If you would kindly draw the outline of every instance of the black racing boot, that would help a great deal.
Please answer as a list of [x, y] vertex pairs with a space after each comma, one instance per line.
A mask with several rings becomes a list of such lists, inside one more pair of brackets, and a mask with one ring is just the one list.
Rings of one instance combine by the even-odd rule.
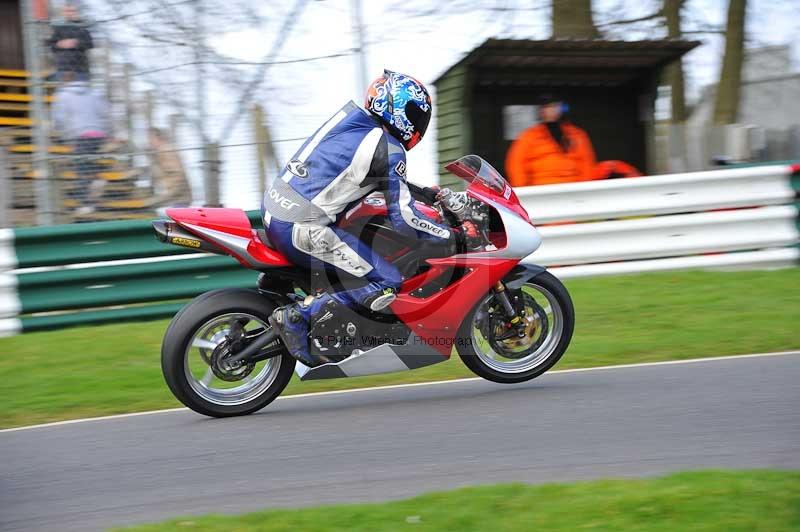
[[327, 293], [315, 298], [310, 304], [296, 303], [276, 309], [269, 318], [269, 323], [277, 331], [290, 354], [303, 364], [309, 367], [314, 367], [331, 361], [323, 355], [315, 356], [310, 354], [308, 337], [310, 320], [317, 312], [330, 298]]

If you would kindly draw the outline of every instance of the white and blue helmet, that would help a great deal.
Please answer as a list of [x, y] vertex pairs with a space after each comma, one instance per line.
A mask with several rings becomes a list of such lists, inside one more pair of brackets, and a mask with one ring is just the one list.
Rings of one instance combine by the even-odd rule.
[[427, 129], [432, 113], [432, 99], [424, 85], [413, 77], [391, 71], [385, 70], [383, 75], [371, 83], [367, 92], [365, 104], [366, 109], [379, 118], [393, 136], [399, 140], [407, 150], [413, 148], [423, 137]]

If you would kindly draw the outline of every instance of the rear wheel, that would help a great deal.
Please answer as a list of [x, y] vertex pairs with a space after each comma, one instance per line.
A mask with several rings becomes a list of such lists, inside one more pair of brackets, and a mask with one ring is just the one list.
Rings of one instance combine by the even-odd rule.
[[263, 408], [279, 396], [291, 378], [295, 363], [278, 339], [262, 350], [277, 355], [258, 362], [229, 367], [224, 362], [226, 357], [270, 329], [268, 318], [276, 305], [256, 291], [240, 289], [224, 289], [199, 296], [177, 314], [167, 330], [162, 346], [162, 371], [170, 390], [184, 405], [201, 414], [217, 417], [245, 415]]
[[544, 373], [558, 361], [569, 346], [574, 326], [574, 308], [567, 290], [559, 280], [547, 271], [524, 283], [518, 290], [507, 290], [523, 323], [519, 330], [511, 328], [494, 292], [488, 293], [476, 306], [464, 321], [459, 332], [458, 352], [465, 365], [479, 376], [491, 381], [503, 383], [515, 383], [530, 380]]

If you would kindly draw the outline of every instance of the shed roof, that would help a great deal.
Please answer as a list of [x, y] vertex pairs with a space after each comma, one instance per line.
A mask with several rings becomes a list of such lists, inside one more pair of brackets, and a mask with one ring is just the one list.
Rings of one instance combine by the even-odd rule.
[[[489, 39], [470, 52], [458, 62], [450, 67], [433, 82], [437, 84], [455, 68], [465, 66], [472, 68], [490, 68], [496, 70], [535, 69], [558, 70], [570, 70], [581, 69], [587, 71], [587, 76], [595, 78], [598, 70], [652, 70], [657, 69], [677, 59], [700, 44], [700, 41], [688, 41], [677, 39], [633, 41], [614, 41], [590, 39], [561, 39], [539, 40]], [[574, 76], [569, 77], [574, 81]]]

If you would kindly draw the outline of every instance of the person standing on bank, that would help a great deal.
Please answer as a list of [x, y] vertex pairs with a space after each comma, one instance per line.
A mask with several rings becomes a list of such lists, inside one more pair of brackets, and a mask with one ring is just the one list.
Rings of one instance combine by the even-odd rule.
[[97, 162], [98, 154], [111, 133], [111, 127], [109, 115], [109, 105], [100, 92], [93, 90], [88, 81], [77, 81], [73, 73], [65, 70], [62, 77], [63, 81], [54, 94], [52, 109], [52, 117], [56, 129], [67, 143], [71, 144], [75, 170], [78, 180], [76, 197], [81, 203], [76, 213], [83, 216], [93, 212], [96, 198], [104, 182], [97, 179], [99, 170]]
[[63, 22], [53, 25], [51, 37], [46, 41], [53, 51], [58, 80], [63, 82], [63, 73], [72, 72], [74, 81], [88, 81], [90, 77], [88, 50], [93, 49], [93, 41], [90, 33], [86, 28], [86, 24], [80, 17], [77, 5], [71, 2], [66, 2], [62, 9]]
[[156, 153], [152, 156], [151, 173], [155, 195], [154, 205], [161, 208], [172, 207], [189, 207], [192, 202], [192, 193], [179, 152], [164, 132], [157, 128], [153, 127], [148, 130], [148, 137], [150, 149]]
[[551, 94], [543, 94], [538, 99], [538, 112], [540, 123], [525, 130], [512, 144], [507, 154], [505, 164], [507, 175], [512, 186], [525, 186], [584, 181], [595, 179], [595, 152], [586, 131], [563, 119], [566, 105], [561, 98]]

